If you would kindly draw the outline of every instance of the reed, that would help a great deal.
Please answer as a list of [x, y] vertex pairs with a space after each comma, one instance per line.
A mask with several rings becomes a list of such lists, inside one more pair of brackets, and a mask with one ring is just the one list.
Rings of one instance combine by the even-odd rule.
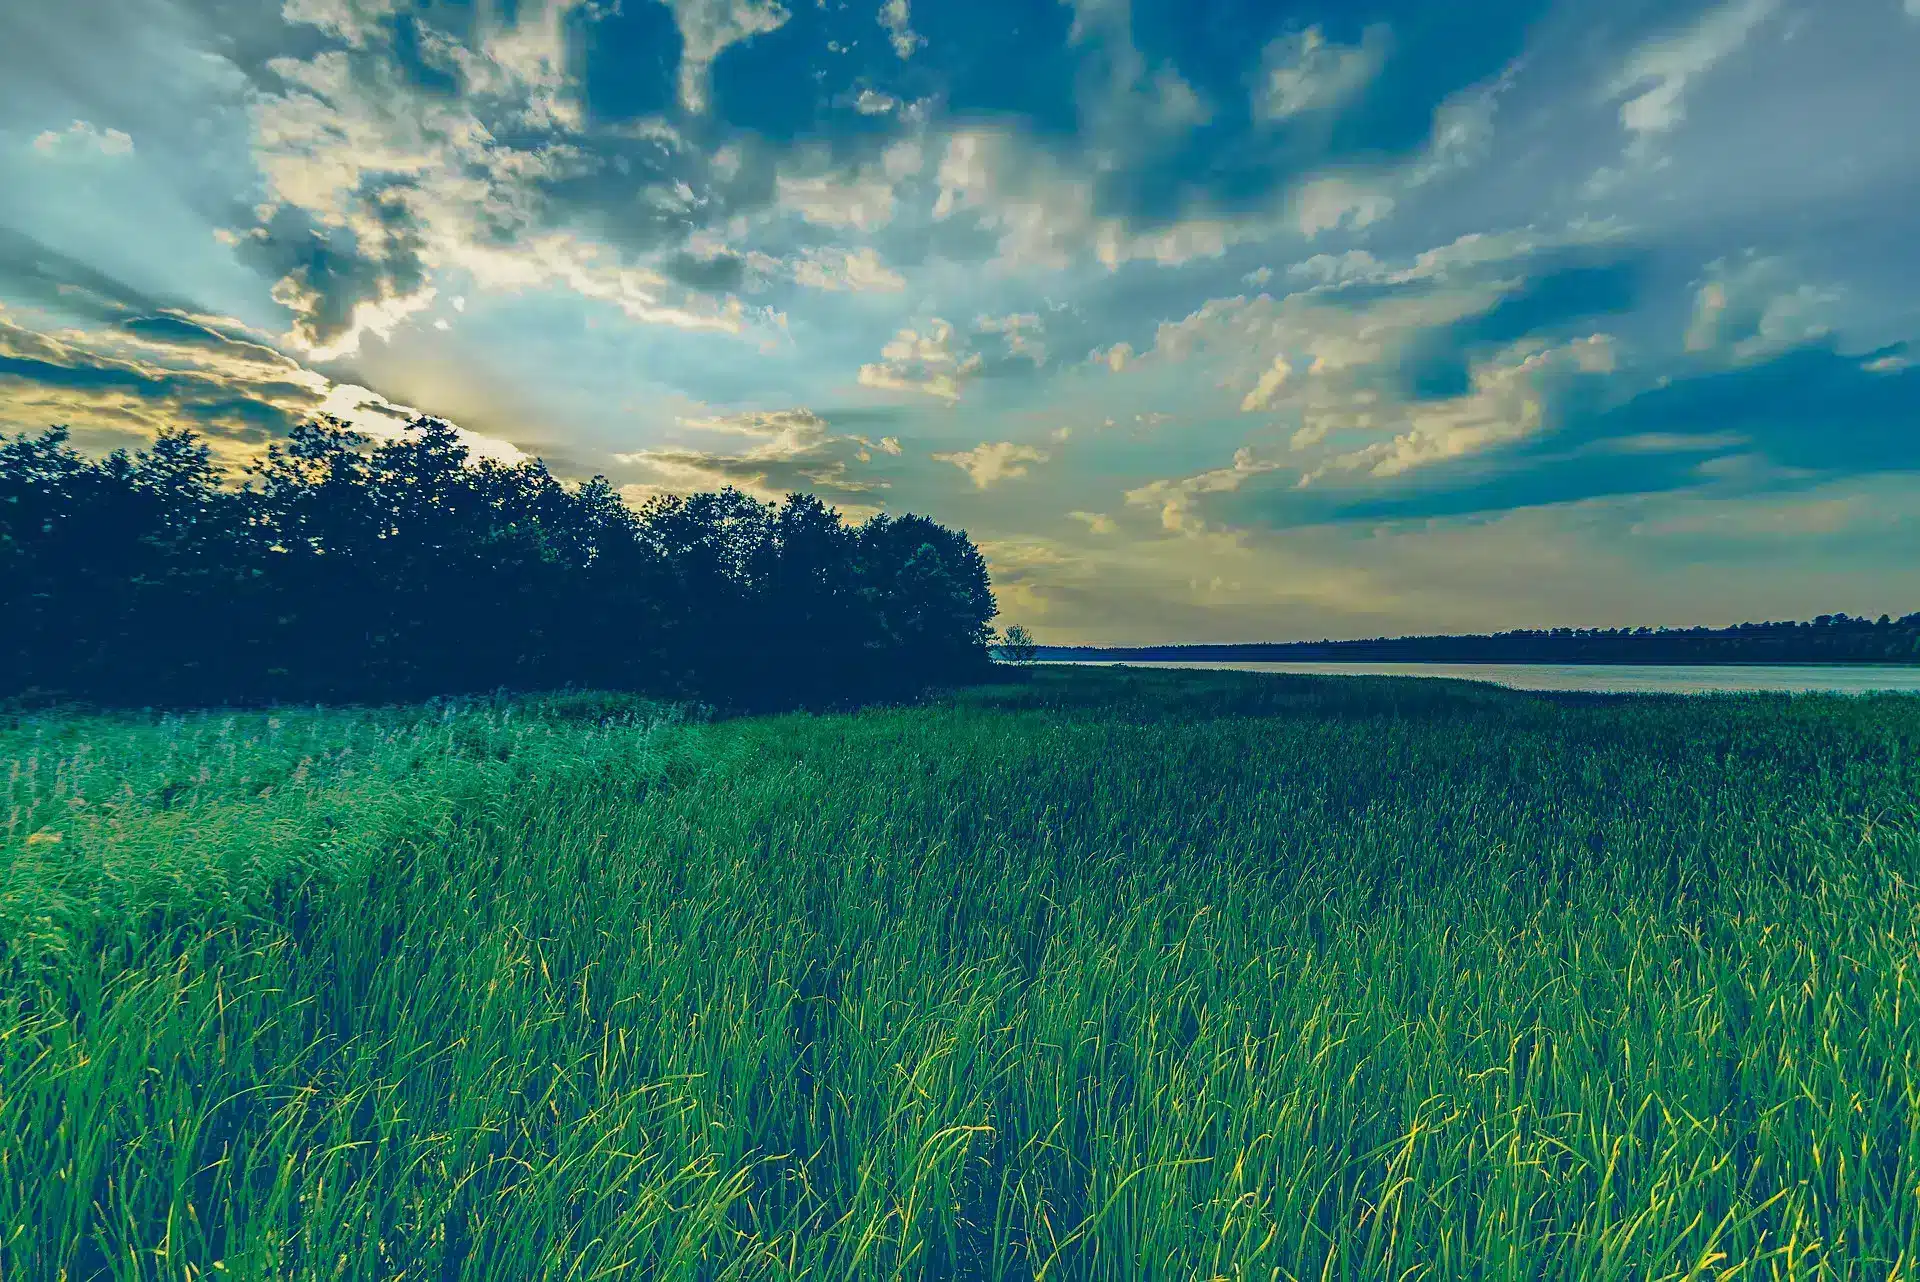
[[1920, 700], [1898, 697], [1543, 698], [1448, 682], [1046, 669], [928, 706], [708, 723], [618, 695], [177, 717], [17, 715], [0, 727], [0, 1277], [13, 1278], [1500, 1278], [1910, 1278], [1920, 1249]]

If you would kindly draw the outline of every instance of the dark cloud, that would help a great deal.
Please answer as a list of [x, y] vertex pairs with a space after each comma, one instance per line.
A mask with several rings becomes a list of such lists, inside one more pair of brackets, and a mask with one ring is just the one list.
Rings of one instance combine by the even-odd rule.
[[[1753, 365], [1680, 379], [1609, 407], [1561, 402], [1561, 428], [1488, 453], [1434, 465], [1390, 481], [1285, 491], [1254, 487], [1221, 503], [1223, 513], [1273, 527], [1487, 515], [1594, 499], [1702, 488], [1791, 493], [1845, 477], [1920, 471], [1920, 440], [1915, 408], [1920, 405], [1920, 365], [1879, 373], [1862, 368], [1867, 358], [1812, 344]], [[1750, 460], [1751, 465], [1727, 466], [1735, 458]]]
[[77, 320], [120, 321], [134, 315], [184, 307], [182, 300], [157, 298], [5, 225], [0, 225], [0, 298], [43, 308]]
[[413, 295], [426, 284], [427, 272], [421, 257], [422, 234], [409, 205], [405, 185], [373, 186], [360, 204], [369, 217], [361, 232], [339, 227], [322, 227], [308, 211], [281, 205], [265, 224], [238, 242], [238, 255], [276, 283], [276, 297], [296, 312], [294, 335], [305, 345], [320, 348], [350, 331], [358, 305]]
[[[1413, 401], [1445, 399], [1465, 395], [1471, 387], [1471, 364], [1492, 350], [1528, 337], [1555, 342], [1588, 334], [1607, 319], [1632, 312], [1643, 300], [1647, 273], [1645, 262], [1637, 259], [1601, 265], [1552, 266], [1480, 313], [1432, 330], [1413, 343], [1403, 355], [1397, 370], [1400, 389]], [[1431, 283], [1414, 288], [1375, 288], [1374, 293], [1407, 295], [1432, 289]], [[1359, 303], [1368, 291], [1350, 290], [1341, 292], [1342, 301]]]
[[744, 274], [744, 260], [737, 255], [723, 254], [708, 258], [701, 258], [683, 253], [677, 253], [668, 258], [664, 266], [669, 277], [691, 288], [714, 291], [738, 289]]
[[[164, 425], [189, 425], [219, 436], [251, 441], [290, 430], [319, 400], [311, 383], [296, 380], [300, 368], [282, 355], [249, 341], [228, 339], [212, 327], [162, 315], [133, 319], [117, 328], [55, 338], [0, 319], [0, 409], [17, 429], [34, 430], [62, 420], [79, 427], [91, 422], [120, 423], [149, 431]], [[117, 354], [110, 348], [121, 332], [137, 333], [148, 348], [137, 361]], [[32, 411], [50, 416], [50, 422], [22, 422], [21, 415]], [[210, 366], [193, 363], [209, 357], [225, 358]]]
[[1756, 450], [1782, 466], [1829, 474], [1920, 469], [1920, 365], [1877, 373], [1864, 369], [1864, 357], [1844, 354], [1825, 344], [1810, 344], [1781, 354], [1765, 362], [1675, 382], [1647, 393], [1599, 419], [1581, 435], [1599, 438], [1654, 432], [1704, 436], [1730, 432], [1750, 437]]

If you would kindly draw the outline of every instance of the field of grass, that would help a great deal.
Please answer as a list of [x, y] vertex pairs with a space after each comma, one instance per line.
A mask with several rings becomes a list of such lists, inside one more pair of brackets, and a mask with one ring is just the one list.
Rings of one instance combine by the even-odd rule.
[[15, 714], [0, 730], [0, 1278], [756, 1279], [1912, 1278], [1920, 1257], [1920, 698], [1555, 699], [1448, 682], [1046, 669], [922, 708], [703, 723], [618, 695], [157, 718]]

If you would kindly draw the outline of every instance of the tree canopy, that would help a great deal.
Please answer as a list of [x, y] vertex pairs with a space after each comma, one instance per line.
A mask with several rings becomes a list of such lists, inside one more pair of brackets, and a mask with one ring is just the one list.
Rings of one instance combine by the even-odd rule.
[[967, 536], [919, 516], [878, 516], [852, 525], [814, 496], [796, 493], [769, 504], [733, 488], [629, 506], [604, 477], [565, 485], [537, 461], [511, 465], [471, 457], [452, 426], [420, 418], [399, 438], [377, 444], [330, 418], [301, 426], [234, 481], [191, 431], [167, 431], [144, 451], [87, 458], [61, 428], [0, 440], [0, 691], [151, 704], [405, 698], [485, 690], [597, 685], [752, 707], [832, 704], [901, 696], [985, 672], [996, 609], [984, 560]]

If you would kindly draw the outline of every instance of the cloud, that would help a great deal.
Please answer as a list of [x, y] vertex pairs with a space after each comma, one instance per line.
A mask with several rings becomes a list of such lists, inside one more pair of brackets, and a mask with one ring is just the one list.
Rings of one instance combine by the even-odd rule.
[[[828, 421], [804, 407], [775, 411], [750, 411], [727, 416], [679, 420], [682, 425], [699, 430], [748, 436], [759, 440], [742, 457], [758, 460], [795, 458], [814, 450], [829, 439]], [[628, 456], [622, 455], [620, 461], [628, 461]]]
[[1616, 359], [1610, 338], [1597, 333], [1559, 347], [1549, 347], [1535, 340], [1521, 340], [1492, 360], [1473, 367], [1470, 390], [1461, 396], [1403, 407], [1406, 429], [1390, 439], [1330, 458], [1299, 480], [1303, 487], [1334, 471], [1358, 471], [1379, 478], [1395, 477], [1419, 467], [1472, 454], [1526, 437], [1542, 430], [1547, 421], [1547, 395], [1554, 380], [1570, 375], [1611, 373]]
[[1634, 94], [1619, 108], [1620, 123], [1633, 137], [1630, 153], [1643, 159], [1656, 136], [1675, 129], [1685, 119], [1685, 95], [1690, 81], [1710, 70], [1744, 44], [1751, 33], [1778, 9], [1780, 0], [1728, 0], [1683, 33], [1643, 45], [1634, 52], [1606, 90], [1608, 100]]
[[1345, 46], [1328, 42], [1318, 25], [1274, 39], [1263, 50], [1262, 70], [1253, 105], [1255, 117], [1276, 123], [1307, 113], [1336, 109], [1355, 99], [1377, 77], [1385, 62], [1390, 40], [1390, 29], [1382, 23], [1367, 27], [1358, 45]]
[[994, 268], [1002, 273], [1065, 269], [1090, 250], [1094, 260], [1111, 270], [1137, 260], [1175, 267], [1197, 258], [1218, 257], [1231, 246], [1262, 234], [1264, 215], [1214, 214], [1201, 209], [1139, 229], [1127, 216], [1097, 213], [1095, 202], [1097, 172], [1081, 173], [1076, 165], [1002, 129], [968, 127], [949, 136], [937, 170], [938, 194], [932, 211], [936, 223], [969, 212], [981, 228], [998, 235]]
[[1268, 408], [1272, 403], [1274, 397], [1294, 370], [1282, 353], [1275, 357], [1272, 365], [1262, 373], [1255, 387], [1247, 393], [1241, 405], [1242, 412], [1252, 412]]
[[108, 438], [146, 438], [171, 427], [193, 427], [230, 446], [247, 447], [264, 442], [311, 413], [329, 381], [285, 357], [250, 342], [219, 343], [215, 331], [191, 319], [164, 315], [147, 319], [175, 324], [201, 335], [175, 342], [166, 323], [139, 329], [67, 329], [45, 334], [17, 323], [0, 310], [0, 423], [15, 431], [37, 431], [56, 423]]
[[[376, 441], [391, 441], [405, 438], [407, 424], [421, 416], [421, 410], [396, 404], [377, 392], [352, 384], [333, 385], [314, 409], [315, 414], [336, 418]], [[508, 441], [478, 434], [451, 423], [459, 440], [474, 460], [489, 460], [510, 466], [529, 461], [530, 456]]]
[[1842, 296], [1837, 290], [1792, 280], [1791, 270], [1782, 258], [1749, 254], [1733, 261], [1718, 259], [1707, 266], [1707, 279], [1696, 289], [1691, 319], [1682, 340], [1687, 352], [1716, 355], [1737, 364], [1766, 360], [1790, 348], [1821, 340], [1832, 332], [1831, 317]]
[[863, 495], [885, 486], [854, 477], [851, 463], [868, 461], [872, 448], [898, 454], [898, 442], [886, 437], [876, 445], [859, 436], [835, 434], [827, 418], [803, 407], [678, 420], [681, 426], [697, 432], [745, 437], [751, 443], [733, 452], [681, 447], [615, 453], [613, 462], [637, 470], [651, 479], [625, 487], [636, 499], [663, 492], [688, 493], [732, 485], [763, 500], [775, 500], [795, 490], [824, 489], [847, 495]]
[[690, 113], [703, 114], [709, 105], [711, 65], [727, 47], [779, 29], [789, 20], [790, 13], [775, 0], [661, 0], [671, 8], [683, 42], [678, 74], [678, 94], [681, 105]]
[[951, 463], [967, 473], [977, 489], [986, 489], [1002, 481], [1028, 475], [1028, 464], [1046, 463], [1050, 457], [1047, 452], [1034, 447], [1007, 441], [985, 443], [966, 451], [936, 453], [931, 456], [935, 461]]
[[131, 155], [134, 149], [130, 135], [117, 129], [109, 128], [102, 131], [84, 120], [75, 120], [66, 131], [44, 131], [33, 139], [32, 148], [43, 156], [79, 155], [96, 154], [111, 157]]
[[883, 348], [881, 361], [860, 366], [858, 378], [860, 385], [882, 390], [913, 391], [953, 403], [959, 401], [963, 385], [982, 367], [983, 359], [978, 352], [962, 355], [953, 348], [954, 329], [947, 321], [934, 317], [924, 334], [910, 328], [900, 330]]
[[821, 249], [805, 250], [794, 268], [794, 277], [799, 283], [816, 289], [847, 292], [897, 292], [905, 288], [905, 278], [885, 265], [871, 247], [863, 247], [857, 250]]
[[975, 319], [975, 332], [980, 333], [996, 333], [1005, 335], [1008, 356], [1025, 356], [1038, 366], [1046, 362], [1046, 349], [1044, 343], [1032, 335], [1043, 326], [1041, 319], [1037, 313], [1014, 313], [998, 317], [982, 315]]
[[903, 60], [910, 58], [913, 53], [927, 43], [925, 38], [910, 30], [909, 0], [884, 0], [879, 12], [878, 22], [889, 34], [889, 41], [896, 55]]
[[1123, 496], [1128, 505], [1158, 510], [1162, 527], [1170, 533], [1201, 534], [1210, 528], [1196, 510], [1203, 496], [1237, 491], [1248, 478], [1275, 470], [1280, 463], [1257, 459], [1249, 446], [1236, 449], [1230, 466], [1183, 478], [1158, 480], [1127, 491]]
[[[269, 59], [251, 96], [252, 151], [266, 190], [254, 227], [226, 233], [243, 259], [263, 271], [295, 319], [288, 340], [325, 359], [353, 355], [366, 334], [385, 334], [427, 307], [435, 276], [461, 271], [482, 288], [510, 291], [555, 287], [613, 305], [642, 323], [741, 333], [749, 318], [737, 299], [708, 296], [709, 281], [677, 281], [690, 260], [679, 250], [700, 228], [774, 195], [768, 167], [744, 163], [742, 146], [697, 151], [671, 126], [657, 118], [588, 126], [567, 59], [567, 23], [584, 0], [522, 4], [512, 20], [477, 19], [460, 39], [418, 17], [396, 27], [385, 4], [311, 0], [288, 15], [348, 43], [306, 57]], [[764, 27], [774, 9], [755, 3], [729, 5], [676, 0], [674, 11], [695, 63], [726, 34]], [[414, 32], [408, 57], [440, 69], [462, 87], [460, 95], [425, 90], [407, 77], [396, 32]], [[656, 266], [632, 261], [644, 253], [658, 255]]]
[[876, 91], [870, 88], [863, 88], [854, 103], [856, 111], [863, 115], [884, 115], [894, 111], [900, 106], [900, 100], [891, 95]]
[[868, 172], [849, 178], [833, 175], [790, 177], [783, 175], [777, 179], [777, 201], [780, 207], [816, 225], [870, 232], [886, 226], [894, 217], [895, 197], [892, 183], [878, 173]]
[[1086, 525], [1090, 534], [1105, 535], [1116, 533], [1118, 529], [1117, 523], [1109, 516], [1101, 513], [1076, 510], [1067, 512], [1068, 517]]
[[1396, 202], [1380, 181], [1342, 176], [1328, 176], [1306, 182], [1292, 197], [1294, 217], [1301, 235], [1311, 238], [1322, 232], [1345, 227], [1357, 230], [1367, 227], [1392, 211]]
[[[332, 415], [376, 440], [396, 440], [421, 412], [359, 385], [334, 383], [228, 320], [170, 310], [129, 316], [113, 327], [43, 333], [15, 325], [0, 313], [0, 421], [18, 430], [36, 430], [56, 421], [97, 436], [145, 438], [167, 428], [189, 426], [208, 434], [223, 455], [241, 459], [301, 421]], [[474, 457], [514, 464], [529, 457], [510, 442], [454, 426]]]

